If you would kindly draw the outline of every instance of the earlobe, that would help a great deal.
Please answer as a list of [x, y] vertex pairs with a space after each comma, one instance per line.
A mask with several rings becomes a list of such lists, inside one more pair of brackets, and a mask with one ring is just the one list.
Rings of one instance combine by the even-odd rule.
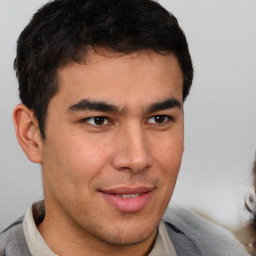
[[40, 163], [42, 162], [42, 151], [41, 153], [42, 145], [42, 140], [38, 126], [38, 124], [33, 112], [24, 105], [22, 104], [18, 104], [15, 108], [13, 114], [13, 120], [18, 141], [24, 152], [31, 162]]

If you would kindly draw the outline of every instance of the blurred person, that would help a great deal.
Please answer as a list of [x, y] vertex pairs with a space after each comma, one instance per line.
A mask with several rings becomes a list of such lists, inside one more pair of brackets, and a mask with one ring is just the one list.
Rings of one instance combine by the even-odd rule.
[[246, 208], [251, 214], [249, 224], [246, 229], [247, 237], [248, 235], [247, 241], [248, 239], [247, 245], [247, 249], [250, 253], [250, 255], [255, 256], [256, 256], [256, 158], [255, 158], [252, 170], [252, 180], [253, 180], [252, 184], [253, 186], [250, 192], [246, 197], [245, 204]]
[[229, 232], [211, 223], [186, 209], [175, 207], [167, 208], [173, 192], [180, 167], [183, 152], [184, 128], [183, 104], [189, 93], [193, 77], [193, 67], [186, 39], [175, 17], [156, 2], [149, 0], [55, 0], [48, 3], [38, 10], [21, 34], [17, 44], [17, 55], [14, 64], [18, 79], [21, 103], [16, 106], [13, 117], [17, 138], [20, 145], [30, 161], [41, 164], [42, 170], [44, 200], [33, 204], [24, 216], [10, 226], [0, 234], [0, 255], [12, 256], [27, 255], [39, 256], [68, 255], [132, 255], [136, 256], [149, 255], [205, 255], [209, 256], [218, 255], [246, 255], [244, 248]]

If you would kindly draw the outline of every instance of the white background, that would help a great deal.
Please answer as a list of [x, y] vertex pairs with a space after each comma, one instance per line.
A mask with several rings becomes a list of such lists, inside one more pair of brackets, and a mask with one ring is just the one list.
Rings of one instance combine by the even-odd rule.
[[[182, 166], [174, 195], [172, 200], [180, 204], [197, 210], [222, 224], [236, 227], [247, 217], [243, 208], [244, 197], [250, 185], [250, 174], [256, 148], [256, 0], [159, 0], [163, 5], [177, 17], [181, 26], [187, 35], [195, 70], [195, 77], [191, 93], [185, 104], [185, 150]], [[36, 10], [47, 1], [41, 0], [0, 0], [0, 170], [0, 231], [18, 217], [23, 214], [31, 203], [42, 198], [42, 192], [40, 166], [29, 162], [20, 148], [16, 140], [11, 117], [13, 108], [18, 102], [18, 86], [12, 66], [15, 55], [16, 41], [19, 34]]]

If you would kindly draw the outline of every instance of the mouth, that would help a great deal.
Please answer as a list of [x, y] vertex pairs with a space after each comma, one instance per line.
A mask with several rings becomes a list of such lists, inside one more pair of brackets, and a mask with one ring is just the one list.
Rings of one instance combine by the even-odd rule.
[[104, 199], [107, 203], [110, 206], [116, 210], [120, 212], [128, 213], [137, 212], [143, 210], [149, 203], [152, 199], [153, 194], [155, 189], [151, 187], [146, 187], [144, 186], [142, 187], [131, 188], [127, 187], [121, 187], [100, 191]]

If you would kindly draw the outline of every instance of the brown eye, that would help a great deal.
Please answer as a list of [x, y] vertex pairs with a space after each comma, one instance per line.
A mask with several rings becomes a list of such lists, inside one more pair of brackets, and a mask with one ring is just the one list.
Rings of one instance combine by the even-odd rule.
[[170, 117], [166, 115], [156, 115], [158, 116], [154, 116], [150, 118], [149, 117], [148, 123], [153, 124], [161, 124], [165, 123], [170, 120], [171, 120], [171, 117]]
[[108, 121], [106, 117], [98, 116], [95, 117], [87, 118], [88, 119], [84, 120], [92, 125], [97, 126], [102, 126], [108, 124]]
[[159, 116], [155, 116], [154, 119], [155, 123], [164, 123], [166, 120], [166, 116], [161, 115]]
[[105, 123], [106, 119], [105, 117], [95, 117], [94, 119], [94, 123], [97, 125], [103, 125]]

